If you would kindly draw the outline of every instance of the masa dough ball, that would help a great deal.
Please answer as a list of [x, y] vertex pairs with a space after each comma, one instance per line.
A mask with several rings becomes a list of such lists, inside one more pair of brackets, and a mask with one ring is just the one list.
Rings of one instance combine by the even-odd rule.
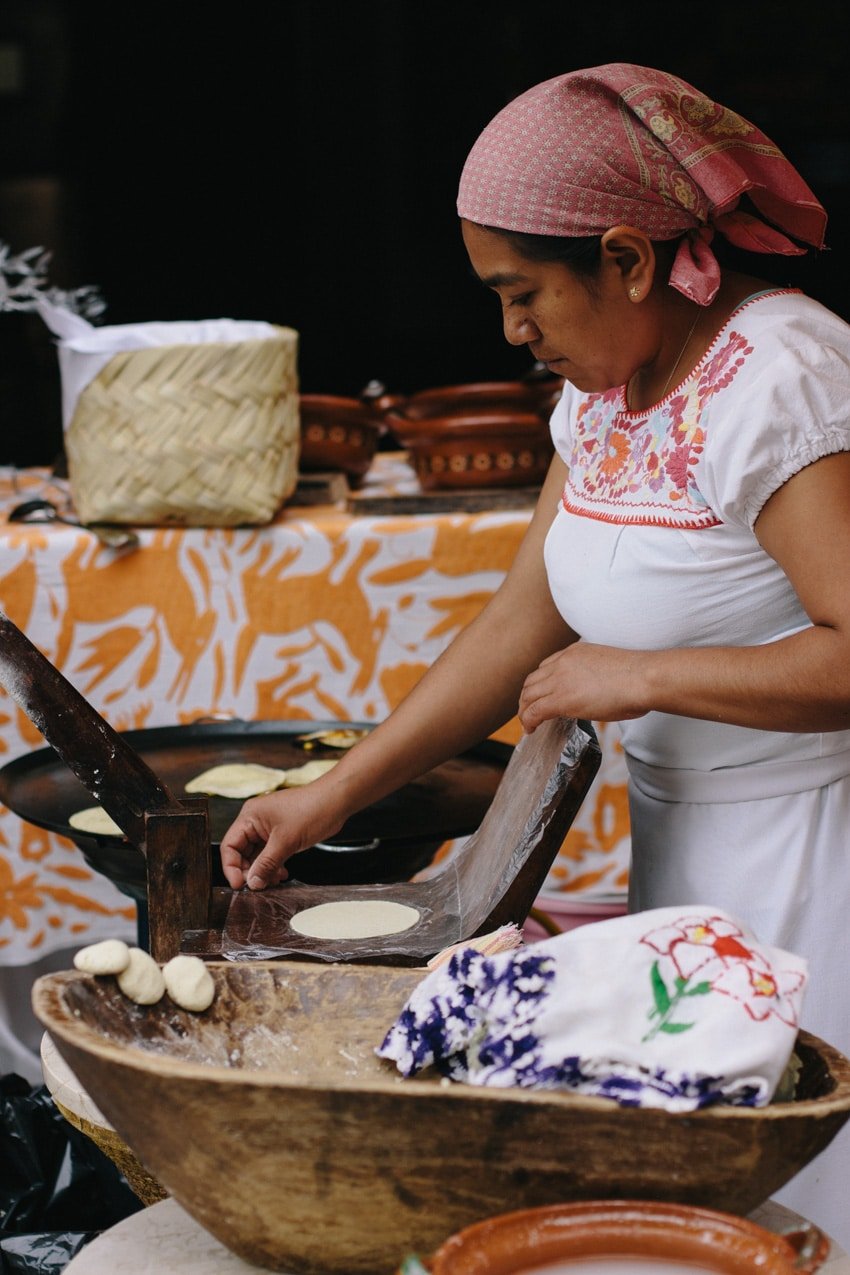
[[96, 835], [124, 837], [124, 833], [102, 806], [88, 807], [73, 813], [69, 816], [68, 822], [70, 826], [80, 831]]
[[127, 968], [130, 960], [130, 950], [127, 944], [120, 940], [106, 940], [80, 949], [73, 958], [74, 965], [78, 970], [95, 975], [103, 975], [118, 974]]
[[126, 968], [117, 975], [118, 986], [126, 997], [141, 1005], [153, 1004], [160, 1000], [165, 991], [165, 983], [159, 965], [147, 952], [135, 947], [129, 949], [129, 962]]
[[185, 791], [189, 793], [200, 793], [241, 799], [263, 794], [275, 790], [283, 783], [286, 771], [253, 763], [224, 763], [207, 770], [185, 783]]
[[182, 1008], [196, 1012], [204, 1011], [211, 1005], [215, 994], [214, 980], [204, 962], [198, 957], [186, 955], [177, 955], [167, 962], [162, 971], [166, 989], [171, 999]]

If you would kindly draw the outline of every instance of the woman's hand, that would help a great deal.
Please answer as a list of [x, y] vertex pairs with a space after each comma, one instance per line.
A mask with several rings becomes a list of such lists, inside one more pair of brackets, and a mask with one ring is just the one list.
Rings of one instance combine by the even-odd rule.
[[220, 849], [223, 872], [231, 888], [239, 889], [246, 885], [255, 890], [278, 884], [288, 878], [285, 861], [298, 852], [338, 832], [342, 822], [329, 813], [329, 805], [317, 780], [313, 784], [256, 797], [245, 802], [239, 814], [222, 839]]
[[649, 711], [649, 705], [642, 702], [643, 668], [651, 653], [626, 650], [579, 641], [548, 657], [526, 679], [520, 696], [518, 715], [524, 731], [529, 735], [544, 721], [559, 717], [601, 721], [613, 721], [637, 718]]

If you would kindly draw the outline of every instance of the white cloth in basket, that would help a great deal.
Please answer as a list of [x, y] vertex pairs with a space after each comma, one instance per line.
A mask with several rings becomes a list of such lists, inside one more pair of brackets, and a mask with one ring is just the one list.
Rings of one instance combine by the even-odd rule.
[[376, 1052], [409, 1077], [430, 1064], [451, 1078], [476, 1085], [559, 1088], [612, 1099], [625, 1106], [654, 1106], [682, 1112], [718, 1103], [758, 1107], [770, 1101], [793, 1053], [807, 972], [805, 959], [759, 943], [753, 934], [728, 914], [708, 906], [658, 909], [583, 926], [546, 941], [490, 957], [466, 947], [422, 980]]
[[193, 321], [155, 321], [133, 324], [94, 326], [80, 315], [41, 298], [36, 308], [44, 322], [59, 339], [58, 354], [61, 377], [63, 426], [67, 428], [72, 418], [80, 395], [116, 353], [142, 349], [179, 345], [269, 339], [279, 330], [265, 321], [234, 320], [227, 318]]

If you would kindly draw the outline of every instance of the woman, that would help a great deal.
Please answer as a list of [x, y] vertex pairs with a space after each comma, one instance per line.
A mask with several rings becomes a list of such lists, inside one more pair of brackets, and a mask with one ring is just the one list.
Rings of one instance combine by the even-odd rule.
[[[760, 939], [804, 955], [811, 966], [804, 1025], [850, 1053], [850, 1012], [842, 985], [848, 962], [850, 777], [850, 327], [804, 295], [719, 266], [710, 243], [716, 234], [753, 253], [792, 254], [823, 245], [826, 214], [804, 182], [762, 132], [672, 75], [617, 63], [558, 77], [528, 91], [501, 111], [478, 139], [464, 167], [457, 204], [473, 270], [501, 300], [505, 335], [566, 380], [551, 426], [557, 451], [524, 543], [501, 589], [390, 718], [315, 786], [249, 801], [221, 843], [224, 868], [231, 886], [258, 888], [283, 880], [287, 856], [336, 832], [350, 813], [492, 732], [517, 710], [526, 732], [555, 715], [620, 721], [629, 768], [633, 856], [629, 905], [635, 909], [700, 902], [722, 907], [748, 922]], [[783, 1197], [850, 1247], [839, 1140]]]

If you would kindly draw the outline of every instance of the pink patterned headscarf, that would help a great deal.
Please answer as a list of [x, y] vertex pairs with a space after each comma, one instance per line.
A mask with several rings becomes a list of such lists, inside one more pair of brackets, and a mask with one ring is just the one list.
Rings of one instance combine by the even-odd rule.
[[[616, 63], [562, 75], [539, 84], [509, 103], [486, 127], [471, 150], [461, 176], [457, 206], [460, 217], [487, 226], [525, 233], [570, 237], [597, 235], [618, 224], [633, 225], [658, 241], [685, 235], [676, 255], [669, 283], [701, 305], [710, 304], [720, 284], [720, 268], [709, 244], [716, 230], [737, 246], [758, 252], [798, 255], [806, 251], [781, 233], [819, 248], [823, 247], [827, 214], [805, 182], [770, 139], [755, 126], [671, 74], [635, 65]], [[745, 192], [766, 221], [736, 209]]]

